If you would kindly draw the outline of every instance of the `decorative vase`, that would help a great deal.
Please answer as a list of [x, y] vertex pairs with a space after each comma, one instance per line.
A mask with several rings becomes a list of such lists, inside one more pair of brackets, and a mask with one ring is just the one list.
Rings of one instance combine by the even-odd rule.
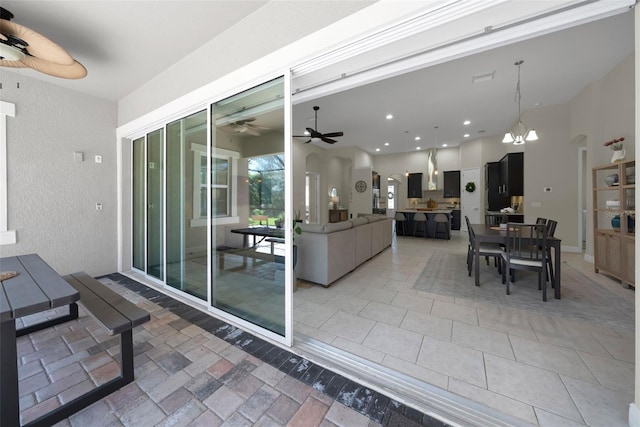
[[619, 231], [620, 229], [620, 217], [621, 216], [617, 215], [613, 217], [612, 216], [611, 223], [612, 227], [614, 230], [615, 231]]
[[624, 149], [620, 149], [622, 150], [615, 150], [613, 151], [613, 155], [611, 161], [613, 163], [624, 160], [626, 155], [626, 153]]
[[604, 180], [605, 180], [606, 185], [610, 187], [616, 185], [618, 185], [619, 181], [619, 176], [616, 172], [615, 174], [607, 175]]

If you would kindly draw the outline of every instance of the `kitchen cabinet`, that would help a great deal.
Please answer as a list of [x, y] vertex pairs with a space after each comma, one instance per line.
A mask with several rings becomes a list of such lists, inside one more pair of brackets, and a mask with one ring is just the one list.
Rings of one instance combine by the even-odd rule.
[[348, 210], [346, 209], [333, 209], [329, 210], [329, 222], [332, 223], [340, 222], [349, 220], [348, 219]]
[[422, 198], [422, 179], [423, 173], [410, 173], [408, 176], [408, 186], [407, 184], [408, 192], [408, 198]]
[[460, 198], [460, 170], [456, 171], [444, 171], [444, 179], [443, 198]]
[[451, 220], [451, 229], [454, 230], [460, 230], [461, 228], [461, 210], [459, 209], [454, 209], [453, 211], [452, 209]]
[[501, 162], [489, 162], [485, 164], [485, 174], [486, 206], [487, 211], [498, 211], [503, 208], [510, 206], [510, 199], [507, 197], [501, 194], [500, 188], [501, 184]]
[[618, 279], [624, 284], [635, 286], [635, 159], [596, 167], [592, 169], [593, 195], [594, 256], [594, 268], [596, 273], [605, 273]]
[[524, 165], [524, 154], [521, 152], [517, 153], [507, 153], [500, 161], [500, 179], [499, 194], [504, 197], [523, 196], [524, 182], [524, 175], [523, 171]]

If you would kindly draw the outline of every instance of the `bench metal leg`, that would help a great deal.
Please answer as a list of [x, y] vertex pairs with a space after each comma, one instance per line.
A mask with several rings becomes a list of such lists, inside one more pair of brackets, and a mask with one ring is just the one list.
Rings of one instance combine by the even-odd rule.
[[36, 324], [16, 330], [16, 336], [19, 337], [47, 328], [79, 318], [78, 317], [78, 307], [76, 303], [71, 303], [69, 306], [69, 314], [58, 317]]
[[3, 343], [0, 346], [0, 426], [19, 426], [19, 401], [18, 378], [16, 338], [15, 318], [1, 323], [0, 324], [0, 339]]
[[[121, 375], [114, 379], [57, 408], [45, 415], [25, 425], [25, 427], [45, 427], [53, 425], [63, 420], [132, 382], [134, 378], [133, 349], [132, 330], [127, 330], [120, 335], [121, 355]], [[16, 386], [17, 384], [17, 372], [16, 374]], [[2, 425], [5, 426], [4, 419]], [[16, 424], [6, 424], [9, 425], [18, 425]]]

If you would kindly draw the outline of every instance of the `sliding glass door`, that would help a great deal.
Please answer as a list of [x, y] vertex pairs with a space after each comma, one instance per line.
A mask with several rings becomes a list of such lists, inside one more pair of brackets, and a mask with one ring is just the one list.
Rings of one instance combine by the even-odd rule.
[[286, 259], [292, 254], [289, 222], [292, 216], [286, 207], [287, 160], [285, 142], [285, 79], [281, 77], [209, 105], [183, 117], [170, 121], [163, 127], [134, 140], [132, 144], [132, 266], [167, 287], [183, 293], [195, 302], [207, 303], [211, 310], [251, 328], [256, 327], [274, 339], [289, 342], [287, 303], [291, 298], [287, 293], [287, 277], [292, 278], [291, 265]]
[[281, 336], [285, 336], [285, 285], [286, 281], [285, 194], [284, 79], [278, 78], [213, 104], [211, 120], [214, 125], [211, 135], [211, 207], [213, 224], [211, 237], [212, 245], [212, 306]]
[[[206, 184], [207, 168], [206, 155], [207, 133], [207, 111], [203, 110], [167, 124], [167, 276], [166, 281], [167, 285], [203, 300], [207, 301], [207, 255], [208, 251], [207, 236]], [[203, 148], [205, 153], [204, 164], [201, 155]], [[204, 178], [205, 186], [201, 186]]]

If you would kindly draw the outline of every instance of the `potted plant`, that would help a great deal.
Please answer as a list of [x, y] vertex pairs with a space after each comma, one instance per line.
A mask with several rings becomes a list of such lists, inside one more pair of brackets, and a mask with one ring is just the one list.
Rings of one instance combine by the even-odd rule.
[[284, 223], [284, 213], [280, 213], [276, 219], [274, 220], [276, 228], [281, 229]]

